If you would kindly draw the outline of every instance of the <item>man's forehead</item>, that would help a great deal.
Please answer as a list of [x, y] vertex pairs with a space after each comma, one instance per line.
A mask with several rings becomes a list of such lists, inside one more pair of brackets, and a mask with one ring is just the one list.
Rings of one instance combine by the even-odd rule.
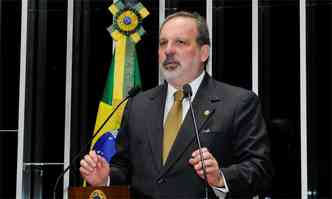
[[197, 29], [195, 21], [193, 19], [186, 17], [177, 17], [171, 19], [164, 24], [160, 32], [160, 38], [169, 37], [186, 38], [197, 35]]
[[160, 32], [161, 32], [166, 28], [170, 26], [180, 26], [180, 28], [184, 28], [184, 27], [197, 30], [197, 25], [195, 19], [188, 17], [178, 16], [173, 18], [172, 18], [165, 22], [161, 28]]
[[171, 37], [172, 36], [166, 36], [160, 35], [159, 41], [160, 40], [189, 40], [192, 38], [187, 35], [175, 35]]
[[185, 22], [191, 21], [195, 23], [195, 19], [191, 17], [183, 16], [176, 16], [172, 18], [167, 21], [166, 21], [164, 25], [174, 21], [187, 21]]

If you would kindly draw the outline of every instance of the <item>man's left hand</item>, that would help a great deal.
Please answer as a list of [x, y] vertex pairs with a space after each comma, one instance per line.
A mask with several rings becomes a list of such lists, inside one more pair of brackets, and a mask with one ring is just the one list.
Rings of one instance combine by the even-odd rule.
[[[214, 157], [208, 150], [207, 148], [202, 148], [203, 160], [205, 164], [207, 179], [208, 184], [211, 186], [220, 187], [224, 187], [224, 181], [222, 176], [221, 175], [218, 163]], [[204, 174], [202, 166], [200, 154], [199, 150], [195, 150], [192, 154], [192, 156], [189, 160], [189, 162], [194, 168], [198, 176], [199, 175], [203, 180], [204, 178]]]

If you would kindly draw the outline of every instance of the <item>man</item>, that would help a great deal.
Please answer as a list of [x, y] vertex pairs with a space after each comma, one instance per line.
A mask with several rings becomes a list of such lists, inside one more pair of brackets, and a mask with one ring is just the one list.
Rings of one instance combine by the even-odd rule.
[[[81, 160], [80, 173], [90, 185], [129, 184], [134, 198], [203, 198], [206, 194], [205, 190], [207, 186], [209, 198], [239, 197], [248, 198], [265, 191], [269, 185], [271, 178], [270, 152], [267, 134], [258, 99], [252, 92], [215, 81], [204, 70], [209, 54], [209, 36], [207, 26], [202, 17], [186, 12], [178, 12], [168, 17], [162, 25], [160, 30], [159, 51], [159, 65], [167, 83], [140, 94], [129, 101], [125, 111], [121, 129], [117, 138], [117, 153], [113, 158], [110, 165], [100, 156], [92, 151]], [[207, 179], [205, 182], [204, 174], [194, 130], [193, 120], [189, 108], [188, 98], [182, 99], [182, 89], [185, 84], [189, 84], [192, 89], [192, 99], [201, 141]], [[176, 123], [174, 118], [180, 118]]]

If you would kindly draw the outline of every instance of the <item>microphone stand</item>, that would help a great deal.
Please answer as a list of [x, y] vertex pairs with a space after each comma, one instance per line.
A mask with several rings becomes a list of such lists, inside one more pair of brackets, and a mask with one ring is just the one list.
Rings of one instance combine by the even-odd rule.
[[191, 100], [192, 94], [192, 90], [189, 84], [185, 84], [187, 85], [184, 85], [183, 90], [185, 95], [188, 99], [190, 107], [190, 111], [193, 119], [193, 121], [195, 132], [196, 139], [198, 144], [200, 157], [201, 163], [203, 170], [204, 179], [205, 183], [205, 199], [208, 199], [208, 186], [206, 170], [205, 161], [204, 163], [202, 148], [199, 136], [197, 124], [195, 115], [193, 109]]
[[123, 99], [115, 108], [109, 115], [98, 129], [91, 138], [85, 146], [83, 147], [82, 148], [77, 155], [75, 155], [70, 163], [64, 170], [57, 178], [56, 182], [53, 189], [53, 199], [56, 199], [56, 189], [60, 180], [68, 170], [72, 167], [74, 163], [83, 153], [86, 149], [91, 143], [92, 141], [98, 134], [105, 125], [114, 114], [121, 105], [131, 97], [134, 97], [140, 90], [140, 88], [138, 87], [134, 87], [128, 92], [128, 96]]

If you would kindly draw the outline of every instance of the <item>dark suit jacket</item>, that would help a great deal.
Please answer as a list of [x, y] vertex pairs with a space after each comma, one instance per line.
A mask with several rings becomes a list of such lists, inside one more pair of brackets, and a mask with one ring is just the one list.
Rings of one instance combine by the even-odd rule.
[[[117, 147], [118, 153], [113, 157], [111, 165], [111, 180], [112, 184], [129, 183], [133, 193], [136, 197], [149, 198], [204, 198], [204, 183], [200, 177], [196, 175], [194, 170], [188, 162], [192, 153], [197, 147], [191, 114], [187, 114], [169, 155], [167, 162], [162, 165], [162, 150], [163, 128], [164, 109], [167, 90], [167, 83], [139, 94], [128, 102], [120, 131], [117, 138]], [[230, 191], [228, 197], [233, 198], [237, 197], [248, 198], [265, 190], [270, 183], [271, 175], [271, 168], [269, 156], [270, 152], [268, 138], [258, 99], [256, 95], [249, 91], [218, 82], [205, 75], [193, 102], [201, 140], [202, 146], [207, 147], [217, 160], [226, 180]], [[215, 197], [214, 193], [209, 189], [211, 198]], [[205, 110], [211, 111], [209, 115], [204, 114]]]

